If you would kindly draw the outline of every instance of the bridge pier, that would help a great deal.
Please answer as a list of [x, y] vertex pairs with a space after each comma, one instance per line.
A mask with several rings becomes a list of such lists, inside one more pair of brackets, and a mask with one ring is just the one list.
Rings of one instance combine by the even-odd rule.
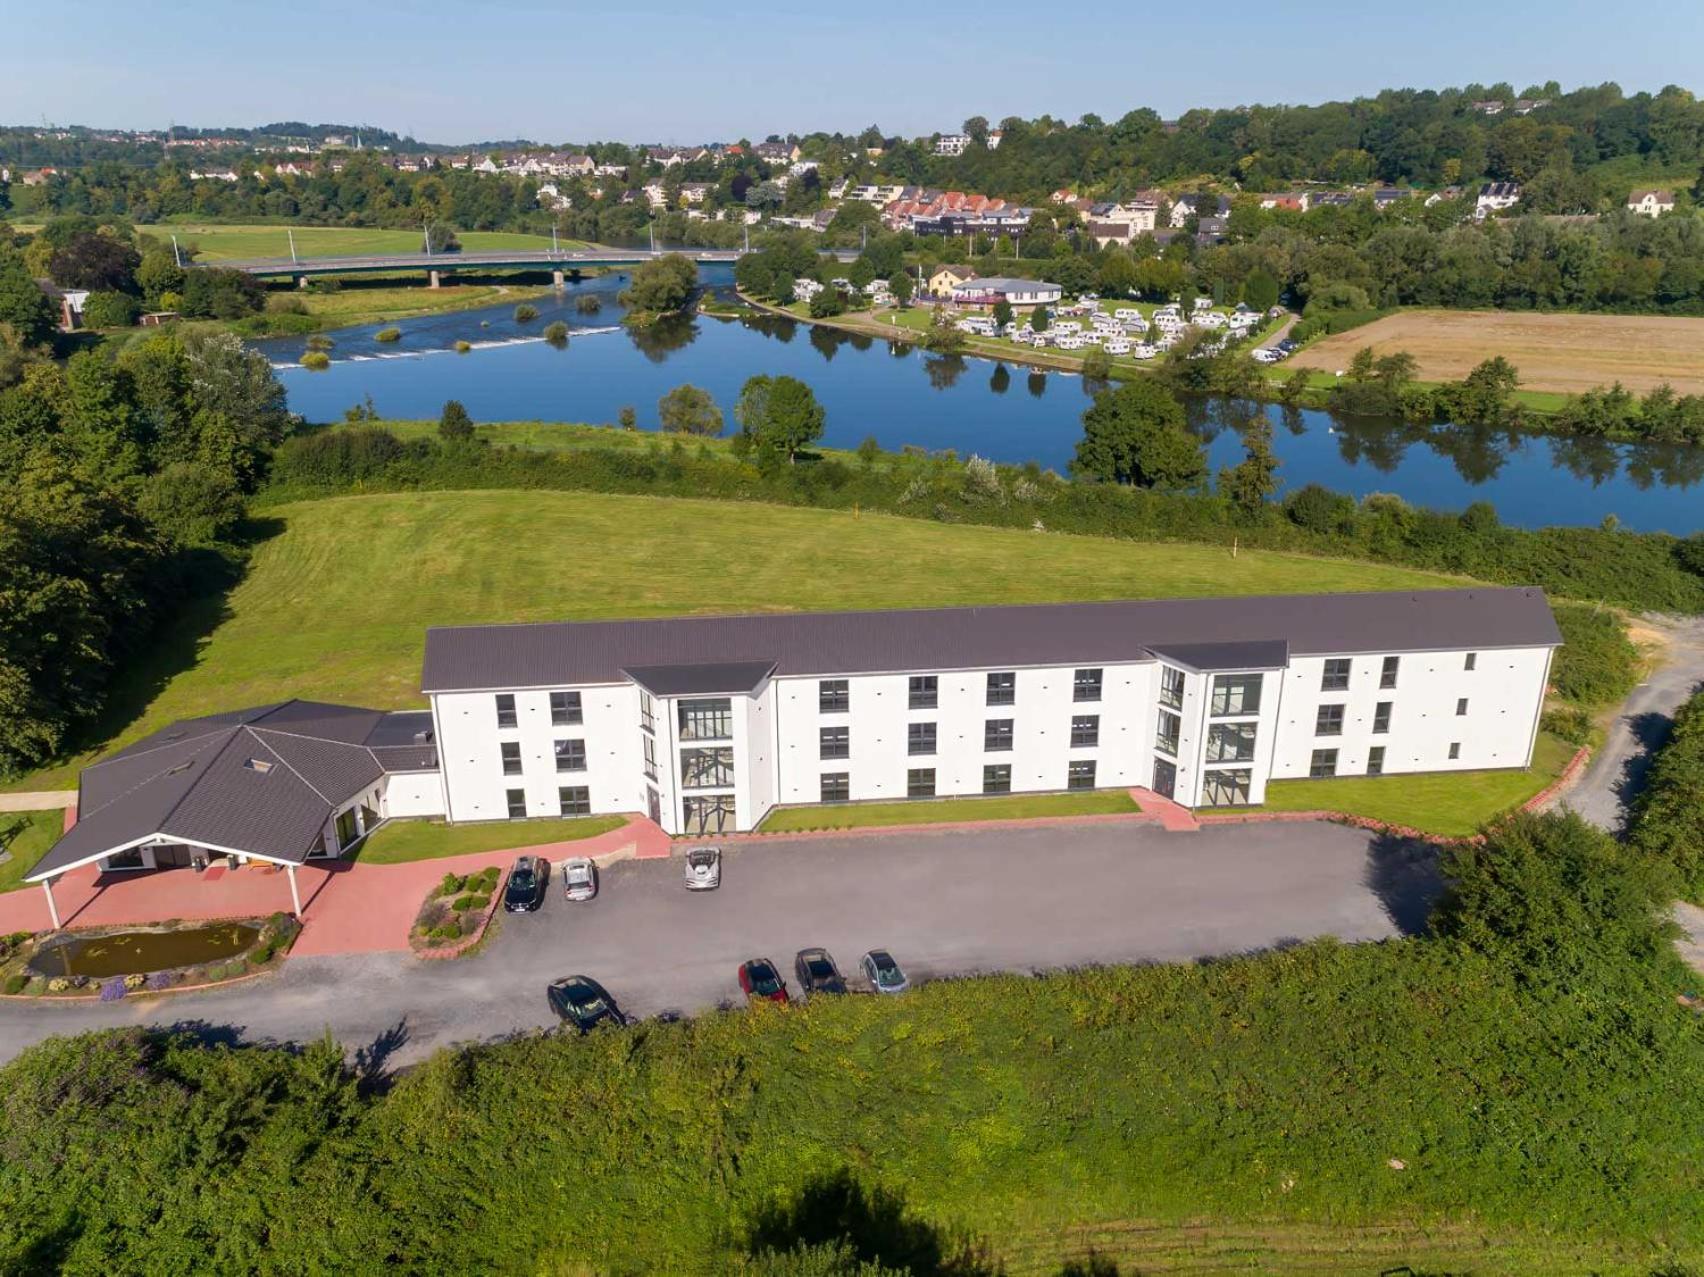
[[429, 280], [429, 288], [436, 289], [440, 288], [441, 284], [441, 272], [435, 269], [428, 272]]
[[309, 277], [305, 275], [296, 276], [295, 286], [300, 290], [307, 290], [309, 286]]
[[560, 269], [553, 270], [553, 286], [556, 291], [562, 291], [565, 286], [565, 273]]

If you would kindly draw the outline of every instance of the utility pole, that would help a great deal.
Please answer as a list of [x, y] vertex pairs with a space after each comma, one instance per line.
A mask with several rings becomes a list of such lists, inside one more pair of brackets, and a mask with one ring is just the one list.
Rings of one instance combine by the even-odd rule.
[[648, 225], [650, 247], [650, 251], [653, 255], [656, 253], [655, 230], [655, 224], [652, 220]]
[[430, 229], [430, 222], [428, 217], [423, 223], [423, 235], [425, 254], [428, 258], [431, 254], [429, 227]]
[[175, 232], [171, 236], [174, 253], [174, 260], [177, 267], [181, 269], [183, 265], [181, 254]]
[[293, 229], [287, 227], [287, 236], [289, 240], [291, 259], [293, 264], [297, 263], [298, 259], [293, 240]]
[[554, 257], [558, 252], [557, 237], [557, 228], [553, 220], [552, 227], [552, 253]]

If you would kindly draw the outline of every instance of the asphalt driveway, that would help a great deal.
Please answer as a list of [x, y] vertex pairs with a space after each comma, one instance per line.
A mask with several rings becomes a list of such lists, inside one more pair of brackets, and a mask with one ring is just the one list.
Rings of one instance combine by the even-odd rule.
[[625, 862], [605, 870], [596, 902], [569, 904], [554, 877], [548, 903], [538, 914], [499, 916], [499, 931], [475, 957], [436, 963], [394, 953], [291, 959], [280, 974], [225, 990], [101, 1006], [13, 1002], [0, 1006], [0, 1060], [52, 1034], [133, 1023], [190, 1025], [210, 1037], [236, 1041], [303, 1041], [329, 1030], [363, 1057], [399, 1066], [450, 1043], [482, 1040], [553, 1023], [543, 996], [548, 980], [574, 972], [594, 976], [632, 1013], [698, 1012], [737, 1001], [736, 968], [746, 957], [769, 956], [789, 975], [798, 948], [826, 945], [850, 976], [864, 950], [886, 947], [916, 980], [1001, 970], [1032, 971], [1088, 964], [1183, 960], [1260, 950], [1326, 934], [1353, 941], [1386, 938], [1420, 926], [1437, 883], [1429, 852], [1354, 829], [1320, 823], [1268, 823], [1171, 834], [1137, 823], [733, 844], [724, 857], [723, 886], [713, 893], [687, 893], [679, 859]]

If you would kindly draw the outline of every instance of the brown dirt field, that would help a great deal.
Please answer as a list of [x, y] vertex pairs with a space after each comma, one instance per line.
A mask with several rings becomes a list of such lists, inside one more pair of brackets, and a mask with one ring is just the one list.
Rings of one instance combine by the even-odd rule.
[[1292, 364], [1327, 371], [1342, 370], [1356, 351], [1370, 344], [1379, 355], [1405, 350], [1418, 360], [1421, 381], [1458, 380], [1484, 359], [1500, 354], [1518, 367], [1523, 389], [1576, 392], [1619, 381], [1630, 390], [1646, 391], [1666, 381], [1680, 393], [1704, 393], [1704, 318], [1458, 311], [1414, 310], [1388, 316], [1371, 324], [1321, 340], [1293, 356]]

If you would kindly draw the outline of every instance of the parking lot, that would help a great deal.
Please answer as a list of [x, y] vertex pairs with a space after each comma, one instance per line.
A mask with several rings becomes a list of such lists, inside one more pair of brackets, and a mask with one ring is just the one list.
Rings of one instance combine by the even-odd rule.
[[693, 1013], [740, 1001], [736, 970], [747, 957], [772, 957], [791, 984], [793, 955], [804, 946], [827, 946], [850, 979], [864, 951], [887, 947], [914, 981], [999, 970], [1030, 971], [1099, 963], [1182, 960], [1258, 950], [1327, 934], [1350, 940], [1379, 940], [1420, 924], [1435, 881], [1429, 856], [1345, 826], [1272, 822], [1169, 835], [1151, 826], [1120, 824], [738, 843], [727, 847], [719, 891], [686, 892], [680, 859], [625, 862], [604, 871], [595, 902], [569, 904], [554, 872], [547, 904], [536, 914], [501, 915], [497, 934], [473, 957], [436, 963], [394, 953], [296, 959], [276, 978], [204, 994], [103, 1007], [9, 1006], [0, 1011], [0, 1056], [43, 1036], [106, 1024], [187, 1020], [234, 1029], [243, 1040], [309, 1038], [329, 1029], [352, 1048], [379, 1041], [393, 1063], [407, 1062], [450, 1042], [479, 1040], [554, 1022], [543, 993], [550, 979], [577, 973], [593, 976], [632, 1014]]

